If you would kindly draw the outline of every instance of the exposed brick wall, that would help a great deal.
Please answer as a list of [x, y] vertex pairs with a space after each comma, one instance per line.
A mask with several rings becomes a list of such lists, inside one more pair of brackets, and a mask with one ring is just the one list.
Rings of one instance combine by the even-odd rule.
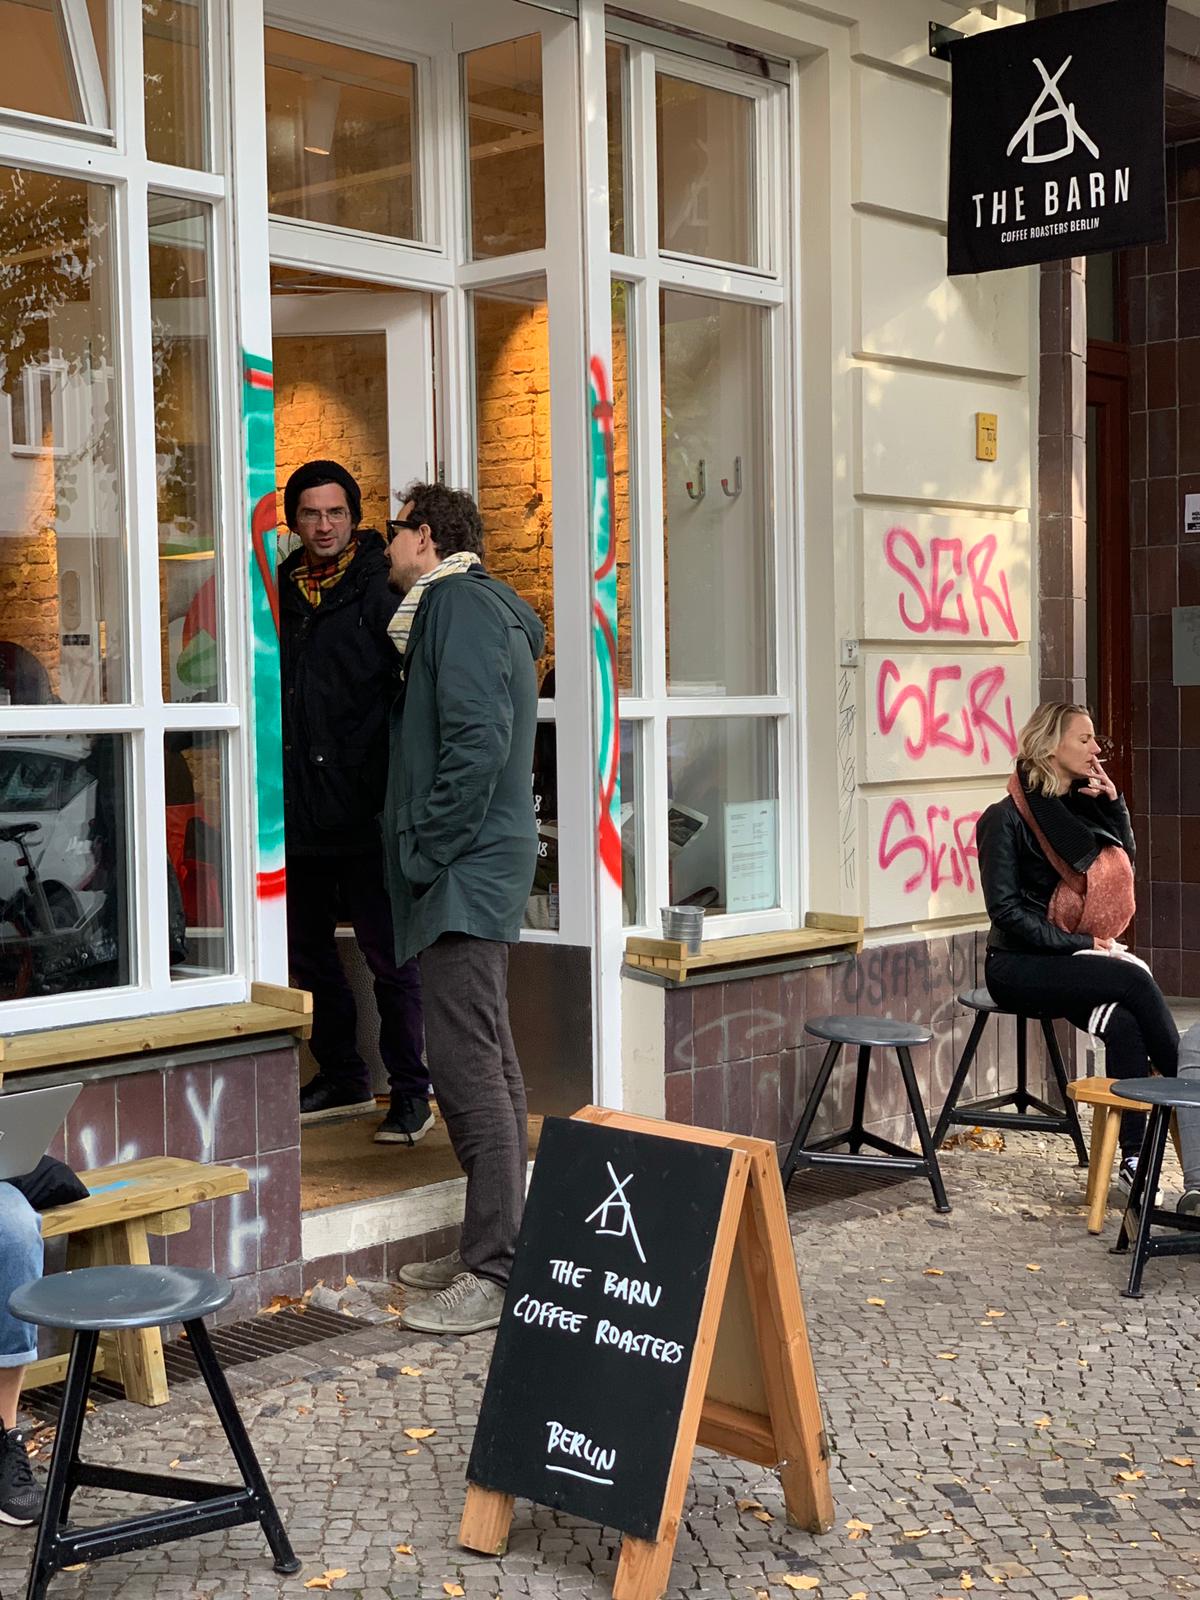
[[386, 352], [383, 334], [339, 335], [283, 338], [274, 340], [276, 459], [279, 524], [284, 526], [282, 489], [292, 471], [310, 459], [338, 460], [357, 478], [363, 493], [363, 524], [379, 528], [398, 509], [390, 503]]
[[535, 609], [547, 629], [547, 648], [540, 664], [543, 674], [554, 666], [552, 501], [548, 323], [546, 306], [478, 296], [474, 306], [476, 359], [479, 503], [486, 534], [485, 554], [489, 571], [509, 584]]
[[1167, 994], [1200, 995], [1200, 688], [1173, 685], [1172, 607], [1200, 605], [1200, 537], [1183, 532], [1184, 496], [1200, 493], [1200, 140], [1167, 148], [1169, 236], [1163, 245], [1125, 252], [1121, 259], [1131, 351], [1130, 420], [1132, 654], [1135, 829], [1141, 847], [1138, 864], [1139, 947]]
[[53, 523], [39, 526], [32, 534], [15, 533], [0, 537], [0, 638], [22, 645], [38, 658], [49, 674], [52, 692], [59, 692], [60, 635], [57, 546]]

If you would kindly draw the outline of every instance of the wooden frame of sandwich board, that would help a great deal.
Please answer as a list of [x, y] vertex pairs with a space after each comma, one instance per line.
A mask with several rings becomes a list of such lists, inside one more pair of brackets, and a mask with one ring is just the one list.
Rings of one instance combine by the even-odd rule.
[[[590, 1106], [575, 1114], [575, 1121], [731, 1150], [729, 1173], [656, 1539], [623, 1538], [613, 1591], [615, 1600], [660, 1600], [668, 1581], [696, 1444], [779, 1471], [789, 1523], [813, 1533], [828, 1531], [834, 1521], [826, 1439], [775, 1148], [769, 1141], [674, 1124]], [[458, 1539], [467, 1550], [496, 1555], [505, 1551], [514, 1509], [514, 1496], [469, 1484]]]

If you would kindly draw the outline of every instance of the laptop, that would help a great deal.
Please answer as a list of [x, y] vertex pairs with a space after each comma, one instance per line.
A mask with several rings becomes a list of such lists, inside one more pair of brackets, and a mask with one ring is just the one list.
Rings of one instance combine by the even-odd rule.
[[81, 1082], [53, 1087], [0, 1094], [0, 1180], [24, 1176], [34, 1169], [44, 1154], [81, 1090]]

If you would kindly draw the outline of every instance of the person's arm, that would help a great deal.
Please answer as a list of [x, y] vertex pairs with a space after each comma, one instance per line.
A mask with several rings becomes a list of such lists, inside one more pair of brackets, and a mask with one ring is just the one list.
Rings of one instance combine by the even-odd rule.
[[1069, 933], [1056, 927], [1027, 903], [1022, 895], [1019, 872], [1017, 819], [1001, 804], [989, 808], [979, 819], [976, 835], [982, 888], [989, 917], [996, 927], [1018, 938], [1031, 947], [1050, 953], [1069, 953], [1096, 948], [1092, 936], [1081, 933]]
[[497, 783], [509, 758], [514, 714], [509, 690], [511, 663], [507, 625], [496, 604], [485, 594], [475, 593], [468, 579], [456, 578], [448, 581], [462, 592], [445, 595], [430, 626], [436, 703], [439, 723], [439, 747], [434, 785], [413, 819], [419, 852], [444, 867], [470, 847], [484, 821]]

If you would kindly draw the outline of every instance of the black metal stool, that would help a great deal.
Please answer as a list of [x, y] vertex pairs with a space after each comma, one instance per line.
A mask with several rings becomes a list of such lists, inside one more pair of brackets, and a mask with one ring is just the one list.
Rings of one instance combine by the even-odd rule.
[[[933, 1134], [934, 1147], [940, 1149], [950, 1123], [1004, 1129], [1019, 1129], [1068, 1134], [1074, 1142], [1079, 1166], [1088, 1166], [1088, 1155], [1074, 1102], [1067, 1095], [1068, 1078], [1051, 1018], [1043, 1016], [1032, 1019], [1040, 1023], [1050, 1063], [1065, 1108], [1061, 1111], [1029, 1093], [1027, 1077], [1027, 1026], [1030, 1018], [1000, 1008], [985, 988], [977, 988], [957, 995], [958, 1002], [977, 1013]], [[1014, 1089], [960, 1106], [957, 1102], [990, 1016], [1015, 1015], [1017, 1020], [1017, 1080]]]
[[[222, 1308], [232, 1297], [232, 1286], [209, 1271], [141, 1266], [91, 1267], [60, 1273], [23, 1286], [10, 1297], [11, 1314], [28, 1322], [74, 1332], [67, 1374], [26, 1600], [41, 1600], [52, 1574], [66, 1567], [255, 1521], [260, 1523], [280, 1574], [293, 1574], [300, 1568], [202, 1319]], [[182, 1323], [242, 1477], [240, 1489], [184, 1477], [82, 1463], [78, 1453], [99, 1332]], [[186, 1501], [185, 1506], [144, 1514], [97, 1526], [71, 1530], [68, 1525], [72, 1497], [79, 1487], [93, 1487]]]
[[[1151, 1109], [1148, 1124], [1118, 1238], [1111, 1253], [1122, 1254], [1134, 1243], [1128, 1286], [1121, 1294], [1134, 1298], [1142, 1297], [1141, 1280], [1146, 1260], [1152, 1256], [1200, 1254], [1200, 1218], [1153, 1205], [1142, 1206], [1142, 1196], [1148, 1191], [1152, 1197], [1158, 1189], [1172, 1111], [1186, 1107], [1200, 1116], [1200, 1082], [1170, 1076], [1113, 1081], [1113, 1094]], [[1171, 1230], [1170, 1235], [1153, 1235], [1151, 1230], [1154, 1223]]]
[[[910, 1047], [930, 1043], [932, 1031], [918, 1024], [871, 1017], [827, 1016], [806, 1022], [805, 1032], [830, 1042], [780, 1172], [785, 1190], [797, 1166], [827, 1165], [925, 1174], [930, 1184], [937, 1212], [947, 1213], [950, 1209], [911, 1060]], [[863, 1122], [868, 1075], [872, 1048], [892, 1048], [896, 1053], [922, 1153], [919, 1157], [906, 1148], [864, 1130]], [[857, 1046], [858, 1056], [851, 1128], [826, 1136], [807, 1146], [807, 1139], [842, 1046]], [[847, 1143], [851, 1153], [829, 1153], [832, 1146]], [[882, 1154], [861, 1155], [864, 1145]]]

